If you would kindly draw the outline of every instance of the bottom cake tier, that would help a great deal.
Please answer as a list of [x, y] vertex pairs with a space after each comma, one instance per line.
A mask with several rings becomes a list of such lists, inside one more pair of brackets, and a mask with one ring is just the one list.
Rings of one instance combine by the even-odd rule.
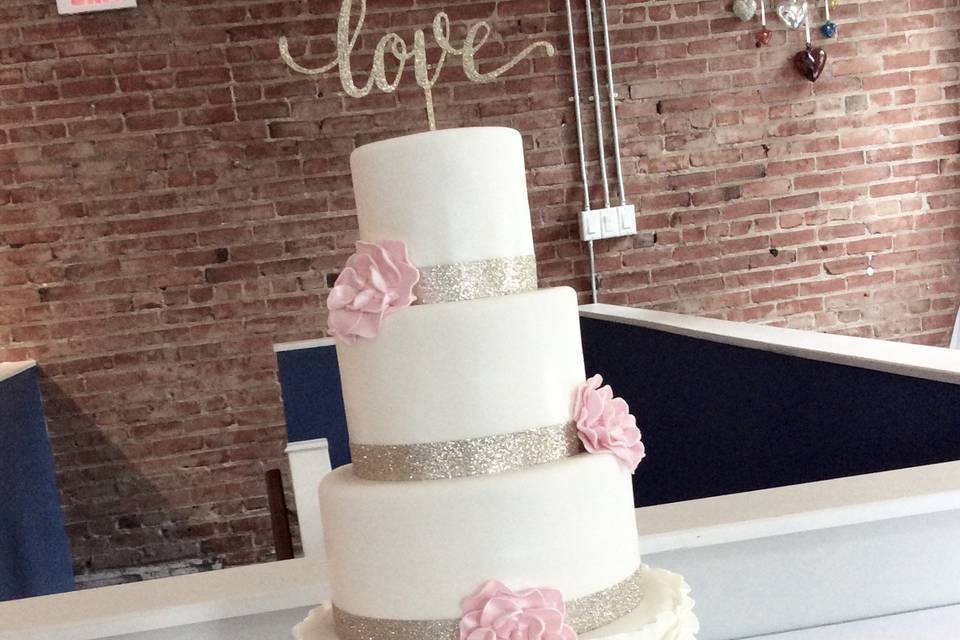
[[[666, 570], [643, 567], [642, 579], [643, 599], [641, 605], [625, 616], [607, 625], [579, 635], [579, 640], [694, 640], [700, 625], [693, 611], [694, 602], [690, 595], [690, 589], [682, 577]], [[307, 618], [295, 627], [292, 632], [295, 640], [340, 640], [334, 632], [332, 604], [328, 601], [310, 612]]]

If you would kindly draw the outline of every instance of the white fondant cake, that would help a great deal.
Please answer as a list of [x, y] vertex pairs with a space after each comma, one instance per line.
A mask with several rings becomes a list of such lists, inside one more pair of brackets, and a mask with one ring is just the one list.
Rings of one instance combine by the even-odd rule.
[[323, 480], [320, 496], [327, 544], [330, 550], [330, 581], [338, 606], [357, 615], [403, 619], [460, 617], [460, 600], [493, 576], [504, 583], [523, 587], [548, 585], [560, 590], [566, 598], [575, 598], [602, 590], [624, 579], [636, 569], [640, 561], [630, 478], [611, 456], [582, 455], [521, 470], [466, 478], [404, 482], [379, 482], [357, 479], [349, 467], [342, 467]]
[[361, 242], [330, 295], [331, 330], [335, 336], [354, 464], [336, 470], [321, 481], [320, 501], [333, 597], [332, 605], [317, 610], [296, 631], [303, 640], [571, 640], [688, 640], [697, 631], [687, 588], [677, 576], [641, 567], [630, 474], [644, 454], [638, 431], [625, 403], [584, 373], [576, 295], [567, 288], [537, 290], [520, 134], [506, 128], [476, 128], [429, 132], [360, 147], [351, 157]]
[[534, 254], [521, 137], [515, 130], [495, 126], [433, 131], [382, 141], [360, 147], [350, 156], [360, 237], [367, 241], [399, 240], [406, 242], [411, 260], [420, 267], [426, 266]]
[[352, 443], [397, 444], [461, 439], [511, 432], [570, 421], [571, 390], [585, 379], [576, 297], [571, 288], [555, 288], [514, 295], [434, 305], [415, 305], [389, 318], [377, 338], [352, 345], [338, 344], [337, 348], [349, 434]]

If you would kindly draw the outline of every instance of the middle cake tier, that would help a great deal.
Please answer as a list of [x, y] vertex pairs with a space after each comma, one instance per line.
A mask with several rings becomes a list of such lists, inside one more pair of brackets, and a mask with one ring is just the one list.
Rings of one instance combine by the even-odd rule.
[[455, 619], [461, 615], [460, 602], [489, 580], [498, 580], [516, 590], [537, 587], [559, 589], [567, 601], [603, 593], [631, 576], [639, 568], [640, 556], [630, 473], [611, 455], [581, 454], [561, 461], [493, 475], [430, 481], [380, 482], [356, 478], [350, 465], [339, 468], [324, 478], [320, 486], [320, 501], [333, 599], [335, 606], [355, 616], [407, 620]]
[[378, 337], [351, 345], [338, 342], [337, 349], [348, 428], [351, 444], [387, 445], [439, 442], [505, 434], [560, 425], [571, 420], [574, 390], [585, 378], [576, 294], [571, 288], [561, 287], [505, 296], [408, 307], [386, 318]]

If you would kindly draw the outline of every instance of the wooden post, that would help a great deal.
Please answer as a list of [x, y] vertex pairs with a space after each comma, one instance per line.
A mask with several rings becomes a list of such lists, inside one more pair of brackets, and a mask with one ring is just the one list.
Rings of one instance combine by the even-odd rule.
[[265, 477], [267, 488], [268, 503], [270, 511], [273, 536], [277, 560], [285, 560], [294, 558], [293, 546], [288, 514], [284, 492], [282, 475], [280, 469], [271, 469], [266, 472]]

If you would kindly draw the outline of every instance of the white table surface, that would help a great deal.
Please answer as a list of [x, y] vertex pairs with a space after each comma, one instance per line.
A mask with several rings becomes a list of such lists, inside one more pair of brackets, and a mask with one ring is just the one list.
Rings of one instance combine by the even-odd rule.
[[[735, 609], [751, 599], [776, 597], [783, 570], [793, 561], [801, 571], [810, 558], [819, 560], [823, 570], [852, 585], [865, 577], [857, 573], [869, 562], [884, 570], [895, 566], [882, 557], [873, 560], [874, 549], [902, 562], [905, 550], [924, 553], [922, 565], [932, 572], [960, 562], [953, 543], [949, 543], [950, 562], [935, 563], [937, 546], [945, 539], [960, 539], [960, 462], [956, 462], [641, 509], [636, 514], [647, 563], [687, 574], [704, 623], [714, 620], [738, 621]], [[217, 639], [225, 636], [237, 640], [237, 633], [253, 633], [257, 623], [278, 628], [278, 634], [309, 607], [329, 597], [323, 564], [304, 558], [9, 602], [0, 604], [0, 640], [89, 640], [128, 635], [139, 640], [168, 638], [160, 630], [184, 624], [198, 633], [209, 627], [208, 635], [181, 635], [177, 638]], [[795, 602], [768, 602], [770, 611], [779, 606], [796, 619], [800, 627], [820, 608], [834, 616], [845, 611], [824, 592], [823, 597], [798, 591], [797, 597], [813, 597], [798, 611]], [[876, 615], [960, 603], [960, 594], [935, 593], [945, 599], [929, 605], [929, 593], [904, 605], [893, 585], [890, 599], [898, 609], [884, 612], [884, 602], [872, 602]], [[753, 577], [739, 585], [739, 566], [754, 572]], [[734, 638], [733, 632], [714, 635], [705, 627], [701, 638]], [[871, 597], [883, 596], [885, 584], [877, 584]], [[936, 586], [943, 576], [932, 576], [927, 593]], [[844, 548], [852, 551], [848, 563], [841, 553]], [[741, 586], [739, 593], [730, 584]]]
[[960, 635], [956, 632], [960, 627], [960, 605], [924, 610], [834, 625], [823, 626], [765, 636], [755, 636], [750, 640], [952, 640]]

